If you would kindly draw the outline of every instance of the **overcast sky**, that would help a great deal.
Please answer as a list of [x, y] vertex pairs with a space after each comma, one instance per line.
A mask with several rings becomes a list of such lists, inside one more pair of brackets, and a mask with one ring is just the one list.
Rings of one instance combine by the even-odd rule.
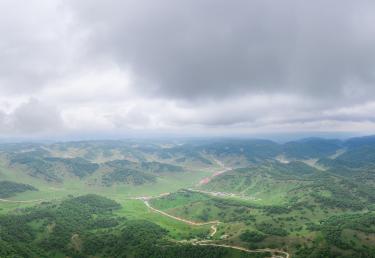
[[311, 132], [336, 132], [375, 133], [375, 0], [313, 0], [309, 1], [293, 0], [188, 0], [146, 0], [0, 0], [0, 133], [1, 137], [26, 136], [102, 135], [153, 134], [202, 134], [206, 135]]

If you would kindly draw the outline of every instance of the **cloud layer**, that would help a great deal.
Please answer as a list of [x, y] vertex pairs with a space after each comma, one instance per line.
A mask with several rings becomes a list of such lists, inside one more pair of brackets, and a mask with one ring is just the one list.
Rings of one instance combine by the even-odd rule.
[[277, 1], [271, 0], [239, 1], [209, 0], [200, 1], [90, 0], [75, 1], [5, 0], [0, 2], [0, 130], [3, 135], [64, 134], [79, 132], [104, 132], [125, 133], [129, 131], [196, 133], [239, 133], [321, 131], [372, 132], [375, 128], [375, 5], [374, 1], [322, 0], [303, 2], [296, 0]]

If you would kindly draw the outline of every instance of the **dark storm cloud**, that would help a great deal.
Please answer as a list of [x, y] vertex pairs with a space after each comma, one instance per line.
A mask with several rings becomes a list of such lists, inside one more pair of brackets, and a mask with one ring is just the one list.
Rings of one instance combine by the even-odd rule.
[[224, 97], [235, 94], [254, 93], [292, 93], [315, 97], [336, 97], [336, 101], [357, 101], [370, 98], [369, 92], [374, 93], [375, 61], [375, 1], [322, 0], [312, 1], [289, 0], [281, 1], [270, 0], [234, 1], [215, 0], [193, 1], [175, 1], [171, 0], [149, 1], [142, 0], [126, 1], [108, 0], [110, 1], [92, 0], [88, 1], [70, 1], [76, 19], [90, 28], [92, 35], [91, 48], [92, 54], [108, 55], [125, 67], [130, 67], [139, 79], [138, 86], [149, 91], [167, 96], [187, 99], [206, 97]]

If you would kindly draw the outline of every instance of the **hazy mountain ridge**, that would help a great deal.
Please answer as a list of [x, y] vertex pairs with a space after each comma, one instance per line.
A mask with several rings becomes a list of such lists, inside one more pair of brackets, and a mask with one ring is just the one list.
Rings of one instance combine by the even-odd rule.
[[[309, 138], [280, 144], [267, 140], [234, 140], [227, 139], [207, 140], [200, 144], [194, 141], [176, 144], [172, 142], [148, 143], [133, 141], [94, 141], [41, 144], [34, 143], [6, 144], [0, 145], [0, 149], [8, 161], [10, 166], [22, 165], [32, 175], [44, 177], [46, 180], [59, 181], [63, 180], [61, 173], [57, 173], [58, 170], [83, 178], [95, 173], [100, 167], [112, 161], [123, 160], [134, 162], [126, 164], [131, 168], [145, 172], [157, 173], [168, 172], [182, 172], [186, 166], [203, 167], [215, 164], [214, 158], [222, 161], [233, 167], [244, 167], [283, 157], [286, 162], [302, 160], [316, 159], [316, 164], [326, 168], [336, 167], [335, 173], [342, 169], [342, 174], [348, 173], [347, 168], [351, 166], [358, 168], [372, 166], [374, 162], [375, 137], [364, 137], [362, 138], [352, 138], [345, 141], [316, 138]], [[336, 157], [332, 158], [339, 150], [343, 151]]]

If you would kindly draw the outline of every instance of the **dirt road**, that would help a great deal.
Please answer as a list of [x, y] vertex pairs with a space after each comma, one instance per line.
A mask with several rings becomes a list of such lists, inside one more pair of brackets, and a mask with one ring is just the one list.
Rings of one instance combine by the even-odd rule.
[[[212, 246], [221, 247], [234, 249], [242, 251], [249, 253], [263, 253], [267, 252], [271, 253], [273, 258], [280, 258], [278, 257], [286, 258], [290, 258], [290, 254], [287, 252], [281, 250], [275, 249], [266, 248], [264, 249], [248, 249], [243, 247], [232, 245], [219, 244], [211, 243], [207, 241], [199, 241], [194, 243], [193, 244], [193, 245], [210, 246]], [[277, 254], [281, 254], [282, 255], [277, 255]]]
[[[174, 216], [163, 211], [159, 210], [155, 208], [150, 205], [148, 200], [144, 200], [145, 205], [151, 210], [158, 213], [168, 217], [185, 223], [190, 225], [197, 226], [209, 225], [214, 224], [216, 225], [220, 223], [219, 221], [215, 220], [216, 221], [202, 222], [196, 222], [187, 220], [180, 217]], [[216, 232], [216, 229], [215, 230]]]
[[186, 189], [192, 192], [195, 192], [210, 195], [216, 197], [223, 197], [221, 198], [230, 197], [237, 198], [245, 200], [257, 201], [262, 200], [251, 196], [235, 194], [236, 193], [222, 192], [215, 192], [202, 190], [190, 188]]
[[210, 176], [203, 179], [198, 183], [198, 186], [207, 184], [208, 183], [215, 177], [220, 175], [224, 173], [232, 170], [232, 168], [227, 167], [220, 161], [216, 159], [214, 159], [216, 163], [220, 165], [222, 168], [223, 169], [216, 172]]
[[[262, 253], [267, 252], [272, 253], [272, 258], [290, 258], [290, 253], [281, 250], [268, 248], [262, 249], [255, 249], [253, 250], [238, 246], [233, 245], [217, 244], [213, 243], [209, 240], [201, 241], [192, 242], [193, 245], [214, 246], [234, 249], [250, 253]], [[160, 214], [167, 217], [183, 222], [190, 225], [195, 226], [211, 225], [211, 232], [209, 236], [212, 237], [217, 233], [217, 227], [221, 222], [217, 220], [213, 221], [205, 222], [196, 222], [185, 219], [180, 217], [174, 216], [163, 211], [159, 210], [155, 208], [150, 205], [149, 201], [153, 197], [144, 197], [140, 198], [136, 198], [143, 200], [144, 204], [152, 211]]]
[[12, 200], [4, 199], [0, 199], [0, 202], [16, 203], [29, 203], [42, 202], [46, 200], [40, 199], [36, 200], [20, 201]]

